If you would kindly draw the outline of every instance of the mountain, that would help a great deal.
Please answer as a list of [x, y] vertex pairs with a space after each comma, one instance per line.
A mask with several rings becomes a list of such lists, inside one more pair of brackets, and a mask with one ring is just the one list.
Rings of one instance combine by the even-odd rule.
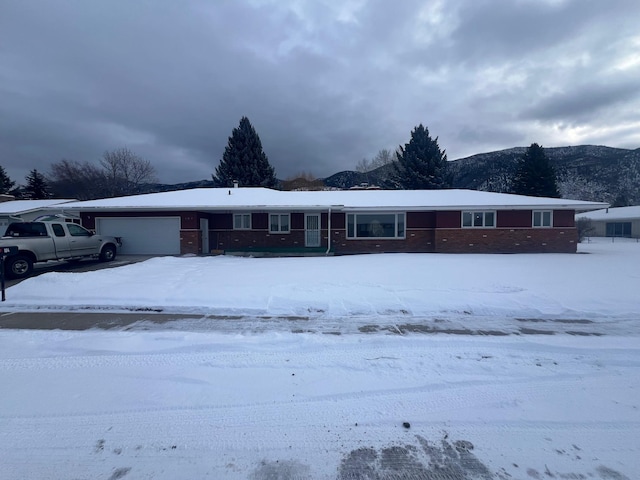
[[167, 192], [170, 191], [185, 190], [197, 188], [211, 188], [215, 186], [215, 183], [211, 180], [202, 180], [196, 181], [176, 184], [147, 184], [141, 189], [140, 194], [149, 193]]
[[[545, 153], [556, 170], [560, 190], [563, 197], [568, 198], [595, 201], [605, 201], [615, 205], [640, 204], [640, 149], [633, 150], [589, 145], [563, 147], [545, 148]], [[451, 161], [449, 165], [453, 188], [506, 192], [511, 191], [511, 183], [518, 161], [526, 151], [526, 147], [516, 147], [503, 150], [479, 154]], [[393, 171], [393, 165], [389, 164], [369, 172], [342, 171], [324, 179], [326, 186], [337, 188], [350, 188], [365, 183], [386, 188], [393, 188], [390, 178]]]
[[[556, 170], [560, 192], [563, 198], [607, 202], [615, 206], [635, 205], [640, 203], [640, 148], [635, 150], [588, 145], [550, 148], [543, 149]], [[480, 190], [499, 192], [510, 192], [512, 179], [518, 161], [526, 151], [526, 147], [516, 147], [508, 149], [474, 155], [449, 162], [453, 188]], [[282, 187], [288, 189], [316, 189], [327, 188], [346, 189], [366, 185], [384, 188], [394, 188], [393, 180], [394, 164], [388, 164], [368, 172], [342, 171], [322, 179], [302, 179], [279, 181]], [[173, 185], [149, 184], [144, 193], [214, 186], [213, 181], [203, 180]]]
[[[614, 204], [629, 204], [640, 203], [640, 149], [632, 150], [601, 146], [584, 145], [567, 147], [545, 148], [545, 153], [556, 170], [560, 192], [564, 198], [600, 201], [604, 201]], [[475, 155], [450, 162], [453, 179], [453, 187], [502, 192], [509, 192], [513, 175], [518, 161], [526, 151], [525, 146]]]

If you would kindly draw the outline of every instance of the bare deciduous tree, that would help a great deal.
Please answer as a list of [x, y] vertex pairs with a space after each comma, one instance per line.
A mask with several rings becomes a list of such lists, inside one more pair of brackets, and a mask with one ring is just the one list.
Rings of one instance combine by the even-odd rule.
[[52, 164], [49, 176], [49, 181], [52, 190], [58, 198], [74, 198], [80, 200], [87, 200], [104, 197], [106, 181], [103, 171], [98, 167], [87, 162], [82, 163], [71, 160], [64, 159], [59, 162]]
[[385, 149], [381, 149], [376, 155], [373, 159], [369, 160], [365, 158], [359, 161], [356, 165], [356, 171], [363, 173], [369, 172], [385, 165], [392, 163], [395, 159], [395, 154], [391, 150]]
[[108, 196], [118, 196], [139, 193], [140, 187], [145, 183], [149, 183], [155, 181], [155, 170], [149, 161], [135, 154], [126, 148], [121, 148], [113, 151], [106, 151], [100, 161], [106, 180], [106, 185], [108, 192]]
[[584, 239], [590, 236], [595, 232], [595, 228], [593, 227], [591, 219], [587, 218], [581, 218], [575, 221], [578, 235], [578, 240], [580, 243], [584, 241]]
[[112, 151], [105, 152], [98, 165], [85, 162], [64, 159], [52, 165], [48, 180], [52, 190], [57, 197], [75, 198], [79, 200], [86, 200], [140, 193], [142, 185], [156, 181], [155, 170], [149, 161], [138, 156], [126, 148], [122, 148]]

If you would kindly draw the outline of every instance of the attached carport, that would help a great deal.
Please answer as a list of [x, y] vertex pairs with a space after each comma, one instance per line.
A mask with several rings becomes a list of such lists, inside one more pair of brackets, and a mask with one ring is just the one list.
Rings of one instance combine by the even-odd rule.
[[96, 233], [103, 235], [117, 236], [122, 238], [122, 246], [118, 252], [122, 254], [169, 255], [180, 255], [180, 229], [181, 221], [180, 216], [174, 217], [96, 217], [95, 221]]

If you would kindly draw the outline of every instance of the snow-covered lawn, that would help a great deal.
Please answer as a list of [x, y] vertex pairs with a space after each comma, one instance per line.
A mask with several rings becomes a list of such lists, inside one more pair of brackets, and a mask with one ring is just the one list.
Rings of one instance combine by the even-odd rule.
[[640, 243], [633, 241], [598, 239], [592, 243], [579, 245], [580, 251], [591, 254], [450, 255], [442, 254], [387, 254], [302, 258], [244, 258], [227, 256], [209, 257], [160, 257], [118, 268], [82, 273], [49, 273], [30, 279], [10, 288], [3, 309], [53, 308], [95, 310], [156, 309], [171, 312], [256, 316], [300, 316], [323, 319], [351, 317], [492, 316], [590, 318], [608, 316], [634, 316], [640, 313]]
[[[140, 324], [120, 330], [60, 331], [0, 330], [0, 478], [155, 479], [366, 479], [637, 479], [640, 470], [640, 242], [602, 240], [580, 245], [579, 255], [371, 255], [325, 258], [261, 259], [223, 257], [205, 258], [156, 258], [143, 263], [87, 273], [47, 273], [9, 288], [3, 312], [61, 309], [116, 311], [141, 308], [203, 315], [201, 321]], [[224, 315], [239, 315], [238, 320], [219, 319]]]

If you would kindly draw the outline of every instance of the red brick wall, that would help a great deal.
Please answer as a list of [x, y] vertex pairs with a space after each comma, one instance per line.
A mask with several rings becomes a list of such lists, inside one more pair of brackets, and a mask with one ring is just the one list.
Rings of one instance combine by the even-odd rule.
[[577, 232], [575, 228], [502, 229], [498, 228], [468, 228], [464, 229], [441, 229], [435, 231], [435, 251], [443, 253], [536, 253], [540, 252], [549, 253], [575, 253], [577, 249]]
[[368, 253], [400, 252], [411, 253], [428, 253], [434, 251], [434, 232], [432, 229], [415, 230], [407, 230], [405, 239], [377, 239], [373, 240], [367, 239], [347, 239], [345, 229], [338, 230], [332, 229], [332, 252], [339, 254]]
[[182, 230], [180, 233], [180, 246], [181, 254], [198, 254], [202, 253], [202, 236], [200, 230]]
[[[287, 234], [272, 234], [265, 230], [233, 230], [229, 231], [210, 231], [211, 248], [222, 250], [245, 250], [249, 251], [253, 249], [268, 248], [300, 248], [305, 246], [305, 235], [304, 230], [293, 230]], [[321, 245], [326, 246], [326, 229], [321, 237]]]

